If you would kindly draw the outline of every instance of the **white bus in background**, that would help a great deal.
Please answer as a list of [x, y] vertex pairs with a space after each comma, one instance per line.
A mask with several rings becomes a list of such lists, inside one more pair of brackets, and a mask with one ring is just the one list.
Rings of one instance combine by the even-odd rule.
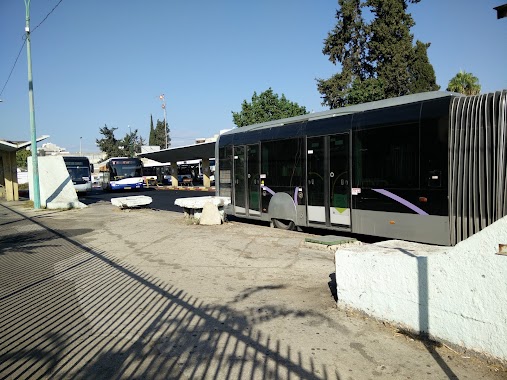
[[[193, 160], [177, 161], [178, 169], [178, 182], [181, 183], [184, 178], [188, 178], [195, 182], [199, 183], [203, 183], [203, 176], [202, 159], [197, 159]], [[210, 183], [214, 183], [215, 163], [215, 158], [209, 158], [210, 179]]]
[[63, 156], [66, 167], [75, 189], [77, 193], [89, 193], [92, 189], [92, 181], [93, 165], [89, 164], [89, 160], [87, 157]]
[[139, 158], [119, 157], [114, 157], [107, 160], [99, 169], [101, 177], [101, 186], [103, 190], [111, 191], [118, 190], [125, 190], [144, 189], [144, 181], [142, 171], [142, 163]]
[[166, 185], [171, 184], [171, 170], [170, 163], [143, 163], [143, 178], [145, 182], [151, 185], [155, 184]]

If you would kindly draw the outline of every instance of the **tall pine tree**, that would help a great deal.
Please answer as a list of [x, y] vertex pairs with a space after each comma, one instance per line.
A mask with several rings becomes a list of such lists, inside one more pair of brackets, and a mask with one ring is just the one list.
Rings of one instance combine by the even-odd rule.
[[150, 128], [149, 141], [149, 145], [152, 146], [158, 145], [156, 141], [155, 132], [153, 121], [153, 117], [154, 116], [150, 115]]
[[436, 82], [435, 72], [432, 65], [430, 63], [428, 58], [427, 51], [431, 44], [429, 43], [423, 43], [418, 40], [414, 48], [413, 60], [410, 67], [410, 80], [409, 93], [418, 93], [428, 91], [436, 91], [440, 89], [440, 87]]
[[[409, 3], [416, 3], [421, 0], [367, 0], [362, 4], [357, 0], [338, 0], [340, 8], [336, 14], [337, 24], [325, 41], [323, 52], [335, 64], [340, 63], [343, 70], [326, 80], [318, 79], [317, 86], [323, 100], [322, 104], [333, 108], [370, 101], [405, 95], [412, 93], [435, 90], [439, 88], [436, 82], [433, 69], [427, 57], [427, 48], [430, 46], [419, 41], [413, 46], [413, 36], [409, 30], [415, 23], [407, 9]], [[361, 7], [366, 7], [373, 17], [369, 24], [364, 22], [361, 15]]]
[[362, 17], [362, 13], [360, 0], [337, 0], [340, 8], [336, 13], [337, 24], [331, 33], [329, 33], [324, 45], [323, 54], [328, 55], [330, 61], [334, 64], [341, 63], [342, 71], [334, 75], [329, 80], [318, 79], [318, 90], [322, 94], [323, 102], [333, 108], [346, 106], [349, 103], [348, 96], [354, 82], [358, 85], [372, 75], [373, 68], [369, 63], [366, 56], [366, 34], [365, 23]]
[[168, 149], [171, 145], [171, 139], [169, 135], [170, 130], [168, 126], [168, 124], [167, 123], [164, 129], [164, 122], [163, 120], [161, 121], [157, 119], [157, 121], [156, 126], [154, 131], [155, 139], [155, 144], [152, 145], [158, 145], [161, 149], [165, 149], [166, 147], [166, 134], [167, 136], [167, 147]]

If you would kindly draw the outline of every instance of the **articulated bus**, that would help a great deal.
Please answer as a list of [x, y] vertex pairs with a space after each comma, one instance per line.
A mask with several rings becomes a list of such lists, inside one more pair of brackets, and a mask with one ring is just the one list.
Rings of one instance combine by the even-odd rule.
[[507, 214], [507, 115], [507, 90], [475, 96], [466, 96], [444, 92], [430, 92], [379, 101], [238, 128], [220, 135], [216, 145], [217, 168], [216, 175], [217, 195], [231, 197], [231, 205], [226, 208], [226, 213], [240, 217], [266, 221], [279, 228], [293, 229], [297, 226], [317, 227], [340, 231], [443, 245], [453, 245], [477, 232]]
[[89, 159], [86, 157], [64, 156], [63, 157], [66, 167], [75, 189], [77, 193], [89, 193], [92, 189], [92, 181], [93, 165], [89, 164]]
[[102, 188], [108, 191], [119, 190], [144, 189], [144, 183], [142, 169], [142, 163], [139, 158], [115, 157], [107, 160], [104, 165], [100, 167], [101, 183]]

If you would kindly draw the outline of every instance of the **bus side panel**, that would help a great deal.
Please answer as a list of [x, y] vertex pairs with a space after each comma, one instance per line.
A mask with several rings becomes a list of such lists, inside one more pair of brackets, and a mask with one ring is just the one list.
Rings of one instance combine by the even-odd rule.
[[419, 215], [400, 213], [394, 213], [382, 211], [356, 210], [352, 210], [352, 232], [361, 234], [420, 242], [448, 246], [450, 245], [450, 233], [449, 218], [446, 216], [430, 215]]

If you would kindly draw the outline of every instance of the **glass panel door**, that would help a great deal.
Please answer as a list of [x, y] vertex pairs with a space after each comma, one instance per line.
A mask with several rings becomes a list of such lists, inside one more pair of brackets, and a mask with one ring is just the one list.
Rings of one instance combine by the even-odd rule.
[[260, 153], [259, 144], [253, 145], [247, 145], [247, 159], [248, 195], [248, 214], [251, 216], [260, 216], [260, 161], [259, 157]]
[[246, 163], [245, 156], [245, 146], [235, 146], [234, 149], [234, 204], [236, 213], [245, 214], [246, 212], [246, 197], [245, 186], [246, 181], [245, 170]]
[[307, 139], [307, 165], [308, 173], [307, 178], [308, 204], [307, 209], [309, 221], [315, 223], [326, 223], [325, 194], [328, 175], [326, 169], [327, 165], [325, 161], [325, 137], [314, 137]]
[[339, 135], [329, 136], [329, 160], [330, 170], [329, 175], [330, 185], [329, 212], [331, 224], [350, 225], [350, 197], [349, 174], [349, 134], [341, 134]]
[[327, 226], [336, 225], [343, 225], [350, 226], [350, 197], [349, 174], [349, 133], [329, 136], [307, 138], [307, 186], [308, 190], [307, 197], [308, 201], [307, 206], [308, 222], [315, 224], [322, 224]]

